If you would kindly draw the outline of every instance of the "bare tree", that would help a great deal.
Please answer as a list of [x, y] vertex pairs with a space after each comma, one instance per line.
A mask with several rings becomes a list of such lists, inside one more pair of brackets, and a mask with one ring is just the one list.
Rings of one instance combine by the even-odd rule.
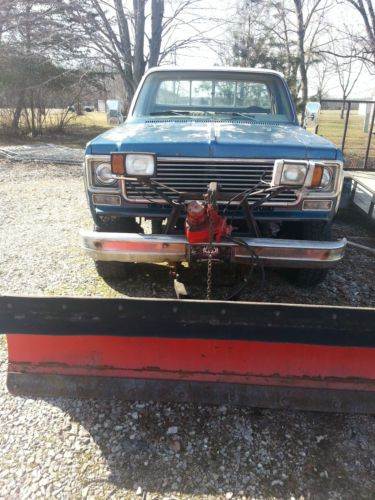
[[[309, 92], [308, 83], [308, 71], [311, 66], [319, 61], [319, 52], [322, 41], [322, 36], [326, 30], [326, 23], [325, 21], [328, 10], [333, 6], [331, 0], [293, 0], [293, 13], [296, 19], [295, 25], [296, 29], [296, 34], [298, 42], [298, 50], [299, 70], [301, 81], [301, 102], [303, 109], [307, 101]], [[290, 23], [294, 24], [292, 19]]]
[[319, 101], [327, 97], [328, 92], [328, 85], [333, 77], [334, 71], [332, 65], [328, 61], [324, 60], [317, 64], [314, 68], [314, 78], [316, 86], [316, 91], [315, 98]]
[[[2, 112], [6, 110], [7, 122], [11, 122], [12, 133], [19, 133], [21, 130], [34, 136], [42, 133], [42, 129], [51, 124], [51, 120], [46, 121], [47, 107], [53, 107], [56, 102], [66, 102], [58, 98], [59, 93], [69, 99], [76, 95], [80, 95], [89, 82], [94, 80], [92, 71], [72, 63], [77, 50], [73, 42], [74, 38], [61, 9], [61, 3], [57, 0], [0, 0], [0, 97]], [[65, 111], [58, 118], [59, 126], [62, 127], [67, 117]], [[70, 67], [65, 63], [70, 60]], [[55, 119], [58, 113], [54, 112]]]
[[[132, 98], [136, 88], [147, 67], [153, 67], [166, 59], [169, 55], [177, 50], [195, 44], [204, 38], [198, 27], [203, 21], [196, 10], [202, 0], [133, 0], [131, 8], [125, 0], [64, 0], [64, 7], [73, 25], [75, 30], [81, 31], [81, 43], [94, 53], [96, 58], [116, 69], [122, 79], [128, 103]], [[178, 31], [182, 32], [181, 27], [189, 23], [191, 29], [196, 24], [192, 34], [181, 38], [176, 35]]]
[[273, 2], [273, 6], [275, 10], [275, 19], [278, 23], [278, 27], [276, 22], [272, 26], [272, 31], [278, 38], [281, 45], [284, 49], [286, 56], [286, 77], [290, 88], [296, 101], [297, 100], [300, 86], [297, 78], [300, 61], [296, 50], [297, 46], [297, 42], [294, 35], [294, 27], [290, 20], [291, 11], [287, 7], [285, 0], [278, 2]]
[[364, 62], [362, 61], [358, 61], [357, 55], [344, 48], [342, 50], [334, 49], [331, 51], [334, 53], [341, 52], [349, 55], [344, 60], [340, 57], [336, 55], [331, 56], [328, 60], [331, 64], [337, 77], [343, 101], [341, 109], [340, 118], [343, 119], [344, 117], [345, 102], [348, 98], [353, 90], [363, 70]]
[[287, 76], [287, 80], [291, 72], [290, 67], [292, 58], [290, 54], [293, 49], [289, 44], [280, 43], [279, 35], [276, 36], [274, 32], [270, 29], [270, 18], [275, 15], [274, 8], [272, 2], [261, 0], [242, 0], [238, 3], [236, 11], [235, 20], [228, 36], [230, 43], [220, 47], [220, 55], [222, 62], [247, 67], [262, 67], [277, 70], [282, 72]]
[[[365, 30], [365, 33], [359, 32], [352, 34], [352, 38], [356, 42], [357, 50], [357, 56], [367, 64], [369, 64], [373, 67], [370, 69], [374, 70], [375, 60], [375, 3], [371, 0], [344, 0], [350, 5], [359, 13], [362, 19]], [[349, 59], [351, 56], [349, 53]]]
[[[300, 103], [303, 110], [308, 97], [309, 90], [308, 83], [308, 75], [309, 69], [320, 61], [320, 53], [322, 46], [327, 43], [327, 14], [333, 5], [333, 0], [266, 0], [261, 2], [254, 0], [242, 0], [243, 10], [247, 8], [248, 16], [253, 11], [251, 31], [242, 29], [243, 34], [247, 32], [252, 35], [246, 39], [242, 34], [242, 42], [250, 41], [252, 43], [242, 43], [242, 47], [253, 57], [249, 58], [254, 62], [254, 57], [258, 57], [259, 63], [267, 62], [267, 55], [273, 59], [270, 64], [284, 72], [295, 98], [300, 97]], [[261, 50], [254, 50], [259, 42]], [[260, 7], [258, 13], [254, 7]], [[265, 49], [266, 55], [262, 54]]]

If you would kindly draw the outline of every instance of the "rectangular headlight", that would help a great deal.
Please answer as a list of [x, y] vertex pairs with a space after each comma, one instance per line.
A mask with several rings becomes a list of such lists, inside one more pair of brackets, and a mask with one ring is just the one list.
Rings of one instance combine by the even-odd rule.
[[127, 176], [138, 177], [145, 176], [150, 177], [155, 174], [156, 164], [156, 160], [155, 155], [151, 154], [136, 154], [130, 153], [125, 155], [125, 172]]
[[305, 183], [309, 174], [309, 162], [301, 160], [276, 160], [274, 166], [273, 176], [272, 183], [273, 186], [285, 186], [296, 187], [296, 188], [304, 186]]
[[303, 186], [307, 175], [308, 169], [308, 165], [301, 163], [284, 163], [283, 168], [281, 175], [280, 181], [280, 185], [289, 186]]

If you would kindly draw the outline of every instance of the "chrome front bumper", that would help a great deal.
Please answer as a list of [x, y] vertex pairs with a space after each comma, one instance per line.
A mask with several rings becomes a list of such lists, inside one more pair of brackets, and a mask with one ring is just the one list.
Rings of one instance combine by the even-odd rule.
[[[189, 243], [184, 235], [148, 235], [128, 233], [110, 233], [81, 230], [80, 234], [82, 239], [83, 247], [88, 255], [97, 261], [111, 261], [141, 263], [175, 263], [189, 260]], [[346, 245], [346, 239], [330, 242], [307, 241], [263, 238], [241, 238], [253, 250], [264, 265], [272, 267], [303, 268], [326, 268], [330, 267], [343, 258]], [[232, 262], [243, 263], [249, 262], [252, 258], [249, 251], [244, 247], [231, 242], [223, 242], [218, 245], [232, 247]]]

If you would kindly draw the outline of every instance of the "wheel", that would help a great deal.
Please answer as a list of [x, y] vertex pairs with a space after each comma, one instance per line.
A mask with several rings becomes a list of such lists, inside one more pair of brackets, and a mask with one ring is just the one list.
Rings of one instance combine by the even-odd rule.
[[[97, 220], [98, 224], [95, 225], [95, 231], [100, 232], [136, 233], [143, 233], [143, 228], [136, 222], [135, 218], [124, 218], [104, 216]], [[128, 263], [113, 261], [95, 261], [95, 266], [98, 273], [103, 279], [124, 279], [128, 277], [129, 271], [135, 264], [133, 263]]]
[[[297, 222], [286, 223], [282, 229], [280, 235], [282, 238], [291, 239], [298, 239], [316, 241], [331, 241], [331, 222], [311, 221], [301, 223]], [[288, 282], [303, 287], [313, 287], [323, 282], [327, 275], [329, 269], [286, 269], [284, 274]]]

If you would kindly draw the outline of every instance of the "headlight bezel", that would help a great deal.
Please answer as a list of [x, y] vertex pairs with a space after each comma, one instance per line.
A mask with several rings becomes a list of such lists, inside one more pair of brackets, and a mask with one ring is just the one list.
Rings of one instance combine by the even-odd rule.
[[[94, 171], [95, 183], [97, 186], [104, 187], [112, 187], [116, 185], [116, 183], [118, 183], [117, 179], [113, 176], [110, 162], [99, 162], [101, 163], [95, 165], [93, 169]], [[102, 176], [101, 178], [99, 170], [100, 168], [102, 170], [107, 169], [109, 174], [106, 181]]]
[[[309, 162], [302, 160], [287, 160], [281, 159], [279, 160], [275, 160], [273, 172], [272, 185], [275, 186], [283, 186], [297, 189], [301, 188], [305, 185], [309, 172]], [[283, 181], [283, 177], [285, 177], [285, 173], [288, 166], [296, 168], [300, 166], [303, 169], [305, 169], [305, 174], [304, 174], [302, 182], [297, 183], [292, 181], [288, 182]]]
[[[275, 160], [272, 182], [272, 186], [283, 186], [296, 189], [307, 189], [308, 193], [317, 193], [322, 192], [324, 193], [336, 191], [337, 186], [336, 186], [339, 175], [340, 166], [342, 166], [341, 162], [329, 161], [331, 162], [308, 160]], [[289, 166], [300, 166], [301, 168], [305, 168], [306, 176], [298, 182], [289, 181], [285, 180], [285, 169]], [[316, 167], [323, 168], [323, 172], [321, 176], [320, 184], [317, 186], [312, 186], [314, 173]], [[321, 185], [326, 172], [329, 172], [329, 180], [325, 185]]]
[[97, 166], [101, 163], [106, 163], [110, 164], [110, 155], [98, 155], [88, 154], [85, 155], [84, 168], [85, 175], [84, 176], [85, 183], [88, 192], [93, 193], [120, 193], [121, 191], [120, 181], [118, 179], [114, 184], [109, 186], [103, 185], [98, 183], [95, 176], [95, 171]]

